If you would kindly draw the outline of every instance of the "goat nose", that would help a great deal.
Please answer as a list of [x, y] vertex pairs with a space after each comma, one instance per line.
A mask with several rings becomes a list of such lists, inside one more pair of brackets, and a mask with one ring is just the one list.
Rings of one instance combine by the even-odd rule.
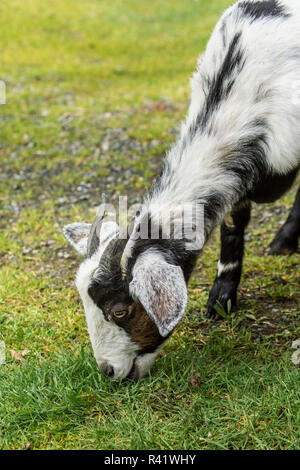
[[111, 365], [107, 363], [104, 363], [100, 365], [100, 369], [101, 373], [107, 376], [112, 377], [114, 376], [114, 369]]

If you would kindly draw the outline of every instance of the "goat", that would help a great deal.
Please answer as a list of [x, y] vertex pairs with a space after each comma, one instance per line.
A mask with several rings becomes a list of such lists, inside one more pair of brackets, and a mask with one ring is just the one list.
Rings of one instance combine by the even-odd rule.
[[[218, 302], [226, 310], [229, 299], [234, 306], [241, 275], [244, 246], [244, 231], [250, 219], [251, 202], [261, 203], [272, 202], [281, 197], [295, 182], [300, 163], [300, 105], [297, 88], [300, 84], [300, 6], [298, 0], [240, 0], [225, 12], [217, 24], [202, 56], [191, 82], [191, 103], [179, 137], [166, 156], [163, 171], [151, 188], [133, 222], [128, 241], [120, 236], [119, 228], [112, 222], [103, 223], [102, 217], [97, 217], [93, 225], [76, 223], [66, 226], [63, 231], [66, 238], [86, 258], [80, 266], [76, 281], [86, 314], [89, 333], [97, 362], [102, 373], [117, 379], [129, 377], [137, 379], [146, 375], [160, 350], [182, 317], [187, 305], [187, 285], [197, 259], [214, 228], [221, 223], [221, 252], [216, 279], [210, 292], [207, 309], [208, 318], [217, 315], [216, 306]], [[204, 207], [202, 218], [196, 213], [204, 236], [198, 250], [190, 249], [187, 236], [179, 239], [173, 236], [143, 239], [136, 236], [141, 227], [153, 222], [161, 235], [171, 210], [174, 222], [184, 203]], [[300, 188], [289, 217], [271, 244], [271, 254], [296, 252], [300, 233]]]

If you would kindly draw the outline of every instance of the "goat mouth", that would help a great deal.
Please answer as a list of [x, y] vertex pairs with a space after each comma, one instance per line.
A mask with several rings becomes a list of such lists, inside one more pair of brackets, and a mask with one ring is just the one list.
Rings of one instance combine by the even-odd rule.
[[126, 379], [137, 380], [140, 378], [140, 373], [139, 368], [136, 362], [136, 360], [134, 360], [132, 367]]

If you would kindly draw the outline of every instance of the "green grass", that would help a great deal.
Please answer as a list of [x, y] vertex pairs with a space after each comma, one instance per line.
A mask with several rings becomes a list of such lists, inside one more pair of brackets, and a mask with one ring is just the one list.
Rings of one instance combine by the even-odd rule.
[[[248, 233], [244, 274], [239, 294], [239, 310], [218, 324], [205, 320], [205, 305], [215, 273], [219, 247], [218, 232], [214, 234], [197, 266], [189, 287], [190, 298], [187, 314], [156, 363], [149, 377], [137, 383], [114, 383], [99, 374], [90, 346], [83, 311], [72, 280], [80, 260], [67, 245], [61, 234], [61, 227], [70, 221], [91, 220], [101, 192], [105, 191], [112, 202], [121, 194], [128, 194], [132, 202], [141, 195], [159, 171], [163, 154], [174, 140], [174, 130], [186, 113], [189, 96], [189, 77], [219, 15], [230, 2], [218, 0], [177, 0], [153, 1], [54, 0], [50, 2], [12, 0], [0, 4], [1, 56], [0, 78], [7, 84], [7, 104], [0, 107], [0, 202], [1, 206], [0, 231], [0, 341], [6, 342], [6, 365], [0, 365], [0, 449], [22, 449], [28, 443], [36, 449], [300, 449], [300, 406], [299, 371], [291, 362], [291, 342], [300, 337], [299, 253], [289, 257], [267, 257], [266, 249], [292, 203], [295, 190], [274, 205], [256, 208]], [[112, 129], [117, 129], [117, 140], [125, 136], [125, 147], [103, 150], [103, 140]], [[21, 362], [11, 352], [29, 351]], [[85, 192], [77, 188], [81, 183], [90, 188]]]
[[[6, 407], [5, 412], [7, 423], [2, 435], [4, 447], [14, 446], [20, 448], [30, 441], [32, 448], [52, 448], [145, 449], [240, 449], [253, 448], [262, 449], [278, 447], [296, 449], [299, 444], [295, 427], [299, 424], [299, 408], [297, 400], [298, 376], [289, 369], [289, 357], [282, 358], [279, 364], [270, 356], [266, 362], [264, 351], [255, 356], [248, 353], [236, 340], [219, 337], [211, 340], [202, 353], [189, 350], [174, 351], [165, 356], [150, 378], [138, 384], [119, 384], [103, 378], [97, 373], [96, 364], [89, 349], [78, 350], [76, 355], [61, 351], [53, 356], [51, 362], [47, 359], [30, 360], [22, 367], [8, 367], [8, 378], [1, 384], [0, 395], [2, 407]], [[192, 367], [201, 373], [195, 388], [189, 381]], [[232, 347], [237, 352], [233, 356]], [[7, 407], [10, 402], [15, 406]]]

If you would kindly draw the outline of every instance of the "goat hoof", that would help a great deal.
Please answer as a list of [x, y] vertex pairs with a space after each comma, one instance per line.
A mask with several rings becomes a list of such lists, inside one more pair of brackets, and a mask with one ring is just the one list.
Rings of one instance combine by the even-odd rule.
[[270, 245], [268, 254], [272, 256], [275, 255], [290, 255], [296, 252], [297, 252], [298, 246], [298, 240], [294, 241], [294, 240], [281, 239], [277, 239], [275, 238], [273, 242]]
[[229, 316], [230, 312], [229, 310], [228, 312], [229, 302], [231, 306], [230, 310], [235, 306], [236, 302], [236, 295], [232, 296], [231, 296], [227, 294], [223, 294], [223, 295], [217, 298], [209, 298], [209, 300], [207, 306], [207, 311], [206, 316], [208, 319], [212, 319], [217, 320], [224, 319], [224, 317], [222, 317], [218, 311], [219, 309], [223, 309], [224, 313]]
[[222, 318], [219, 314], [215, 309], [214, 307], [208, 306], [207, 307], [206, 318], [208, 319], [212, 319], [217, 321], [222, 319]]

